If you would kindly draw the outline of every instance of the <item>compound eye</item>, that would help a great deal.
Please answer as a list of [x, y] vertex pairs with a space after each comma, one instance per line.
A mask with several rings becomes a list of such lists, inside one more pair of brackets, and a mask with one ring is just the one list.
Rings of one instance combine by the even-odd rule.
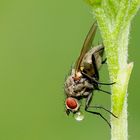
[[66, 100], [66, 106], [70, 109], [76, 109], [78, 105], [77, 100], [71, 97], [68, 97]]

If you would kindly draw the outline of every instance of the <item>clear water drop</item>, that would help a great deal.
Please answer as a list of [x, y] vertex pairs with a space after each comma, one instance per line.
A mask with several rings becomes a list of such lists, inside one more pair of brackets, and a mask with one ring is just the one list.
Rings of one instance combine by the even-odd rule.
[[74, 115], [74, 117], [77, 121], [81, 121], [85, 118], [84, 117], [83, 113], [79, 111], [80, 112], [76, 112]]

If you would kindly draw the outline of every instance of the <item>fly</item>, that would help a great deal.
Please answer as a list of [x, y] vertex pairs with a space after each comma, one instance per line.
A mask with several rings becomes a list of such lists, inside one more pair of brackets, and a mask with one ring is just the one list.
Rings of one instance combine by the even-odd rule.
[[86, 98], [85, 109], [86, 112], [100, 116], [103, 119], [107, 122], [110, 127], [111, 127], [110, 123], [108, 121], [101, 113], [93, 111], [90, 110], [93, 108], [97, 108], [102, 109], [106, 111], [112, 115], [117, 118], [113, 113], [103, 107], [99, 106], [91, 106], [91, 101], [94, 94], [94, 90], [102, 91], [103, 92], [108, 94], [112, 94], [110, 92], [103, 90], [98, 86], [101, 85], [111, 85], [115, 83], [105, 83], [99, 82], [99, 71], [103, 63], [104, 64], [106, 61], [106, 59], [103, 60], [104, 49], [104, 45], [102, 44], [99, 45], [92, 48], [91, 49], [93, 39], [94, 39], [96, 33], [97, 27], [97, 23], [95, 22], [92, 26], [88, 33], [88, 34], [84, 42], [80, 55], [77, 60], [74, 67], [71, 72], [71, 73], [66, 80], [64, 86], [64, 90], [66, 94], [65, 107], [66, 105], [66, 112], [69, 116], [70, 111], [78, 116], [77, 119], [82, 120], [83, 118], [80, 112], [80, 100], [84, 98]]

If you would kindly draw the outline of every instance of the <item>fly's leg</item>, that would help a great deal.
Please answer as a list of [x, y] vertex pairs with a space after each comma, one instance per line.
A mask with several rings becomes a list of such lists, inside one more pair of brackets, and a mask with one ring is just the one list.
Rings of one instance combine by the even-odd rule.
[[108, 64], [106, 63], [107, 59], [107, 58], [105, 58], [102, 62], [102, 64]]
[[105, 122], [106, 120], [106, 122], [109, 126], [111, 129], [111, 125], [108, 121], [101, 113], [93, 111], [90, 111], [89, 108], [91, 106], [89, 106], [91, 102], [93, 94], [92, 92], [90, 95], [89, 93], [89, 96], [87, 98], [85, 107], [85, 111], [89, 113], [94, 114], [100, 116]]
[[117, 116], [107, 109], [101, 106], [89, 106], [89, 108], [90, 108], [103, 109], [105, 111], [111, 114], [113, 117], [118, 118]]
[[81, 73], [86, 77], [92, 81], [94, 83], [102, 85], [112, 85], [116, 83], [116, 82], [109, 83], [105, 83], [97, 81], [94, 77], [92, 77], [84, 72], [82, 71]]
[[99, 88], [98, 85], [98, 84], [105, 85], [111, 85], [116, 83], [101, 83], [96, 80], [92, 77], [91, 77], [85, 73], [83, 72], [81, 72], [83, 75], [92, 81], [95, 88], [95, 89], [103, 92], [109, 94], [111, 94], [111, 92], [106, 91]]
[[106, 122], [109, 126], [111, 129], [111, 125], [108, 121], [101, 113], [93, 111], [86, 110], [87, 112], [100, 116], [105, 122], [106, 120]]
[[103, 90], [99, 88], [95, 89], [98, 90], [111, 95], [111, 92]]

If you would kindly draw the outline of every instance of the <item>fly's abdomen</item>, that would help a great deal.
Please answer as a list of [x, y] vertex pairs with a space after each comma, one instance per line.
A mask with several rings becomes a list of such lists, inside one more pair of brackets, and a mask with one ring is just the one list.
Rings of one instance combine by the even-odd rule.
[[100, 46], [97, 46], [89, 50], [85, 55], [81, 63], [81, 70], [85, 72], [87, 74], [93, 77], [96, 73], [95, 68], [95, 64], [98, 71], [99, 70], [102, 64], [103, 58], [104, 46], [102, 45], [98, 45]]

